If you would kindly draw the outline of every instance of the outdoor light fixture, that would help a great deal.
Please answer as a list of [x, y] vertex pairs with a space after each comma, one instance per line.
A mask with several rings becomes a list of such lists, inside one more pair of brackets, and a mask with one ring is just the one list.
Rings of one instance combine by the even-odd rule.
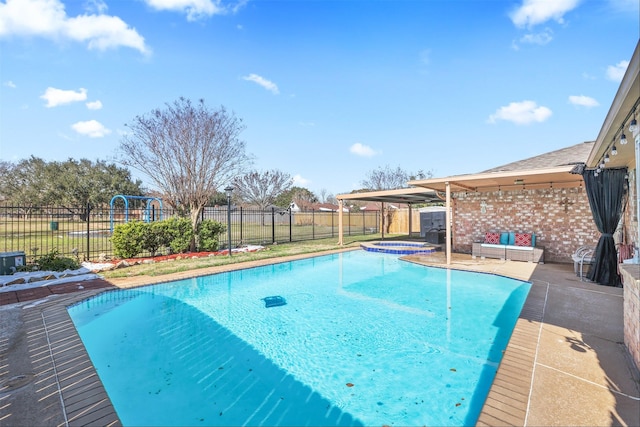
[[620, 144], [623, 145], [627, 144], [627, 140], [626, 136], [623, 131], [620, 137]]
[[604, 158], [604, 163], [608, 163], [610, 160], [610, 158], [608, 154], [606, 154]]
[[233, 187], [229, 186], [224, 189], [227, 197], [227, 209], [228, 213], [227, 218], [228, 240], [228, 247], [229, 257], [233, 256], [232, 255], [232, 251], [231, 246], [232, 242], [231, 231], [231, 197], [233, 189]]
[[637, 121], [635, 117], [635, 111], [634, 113], [634, 117], [631, 121], [628, 128], [631, 133], [634, 133], [638, 128]]
[[615, 145], [615, 143], [612, 147], [611, 152], [611, 154], [615, 156], [616, 155], [618, 154], [617, 149]]

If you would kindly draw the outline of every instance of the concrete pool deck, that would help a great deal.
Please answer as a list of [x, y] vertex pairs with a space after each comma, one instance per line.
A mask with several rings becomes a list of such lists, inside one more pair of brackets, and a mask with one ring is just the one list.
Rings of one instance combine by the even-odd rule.
[[[472, 260], [470, 255], [454, 254], [451, 268], [485, 272], [531, 281], [533, 285], [510, 341], [477, 425], [621, 425], [640, 426], [640, 380], [623, 344], [622, 315], [622, 289], [606, 287], [580, 281], [570, 264], [535, 264], [523, 262], [494, 260]], [[66, 306], [104, 291], [96, 285], [94, 289], [37, 297], [32, 294], [29, 301], [5, 303], [0, 310], [0, 425], [121, 425], [118, 418], [67, 313]], [[142, 277], [104, 281], [103, 286], [125, 288], [303, 258], [313, 255], [307, 255], [190, 271], [154, 278]], [[405, 256], [408, 261], [444, 267], [444, 254]]]

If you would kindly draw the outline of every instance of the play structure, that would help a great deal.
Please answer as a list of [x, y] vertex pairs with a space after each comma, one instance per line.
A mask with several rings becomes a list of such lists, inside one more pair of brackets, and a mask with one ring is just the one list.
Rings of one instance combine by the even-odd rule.
[[142, 220], [145, 222], [149, 222], [155, 220], [155, 208], [152, 204], [155, 200], [159, 205], [159, 215], [157, 219], [161, 220], [162, 218], [163, 207], [161, 199], [154, 197], [124, 195], [118, 194], [113, 197], [110, 202], [110, 230], [113, 234], [114, 224], [114, 213], [115, 211], [114, 204], [116, 200], [121, 199], [124, 201], [124, 223], [129, 222], [129, 218], [130, 208], [129, 204], [130, 200], [139, 200], [145, 202], [145, 206], [142, 212]]

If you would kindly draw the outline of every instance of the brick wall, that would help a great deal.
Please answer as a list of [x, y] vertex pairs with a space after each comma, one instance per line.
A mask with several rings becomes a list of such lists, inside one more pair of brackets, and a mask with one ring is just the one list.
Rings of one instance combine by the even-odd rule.
[[453, 252], [471, 253], [472, 243], [483, 239], [485, 232], [509, 231], [535, 233], [537, 238], [537, 245], [545, 247], [545, 260], [551, 262], [572, 262], [571, 256], [580, 245], [596, 245], [600, 235], [593, 221], [586, 192], [583, 188], [529, 190], [513, 191], [498, 191], [486, 193], [453, 193]]
[[621, 267], [624, 286], [624, 342], [637, 368], [640, 369], [640, 283], [637, 265], [627, 265]]

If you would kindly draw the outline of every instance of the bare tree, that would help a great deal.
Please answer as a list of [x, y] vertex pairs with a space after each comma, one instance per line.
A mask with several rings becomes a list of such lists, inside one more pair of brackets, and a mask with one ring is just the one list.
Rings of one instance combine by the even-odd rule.
[[325, 188], [321, 188], [319, 192], [319, 199], [320, 203], [327, 203], [327, 196], [328, 190]]
[[394, 189], [406, 187], [406, 183], [409, 179], [409, 174], [398, 166], [393, 170], [388, 164], [384, 168], [380, 167], [369, 172], [366, 178], [361, 183], [365, 188], [371, 191], [379, 190]]
[[407, 181], [415, 179], [424, 179], [432, 177], [433, 173], [429, 171], [426, 173], [421, 170], [415, 173], [408, 172], [404, 170], [398, 165], [394, 170], [388, 164], [384, 168], [380, 167], [369, 172], [366, 178], [361, 183], [366, 190], [370, 191], [407, 188]]
[[246, 203], [254, 205], [263, 210], [267, 209], [270, 205], [274, 204], [277, 196], [281, 193], [287, 191], [291, 188], [293, 181], [292, 177], [288, 174], [278, 170], [270, 170], [261, 172], [254, 171], [235, 178], [234, 183], [235, 191], [240, 200]]
[[[414, 179], [424, 179], [432, 176], [431, 170], [425, 174], [421, 169], [416, 173], [411, 173], [404, 170], [398, 165], [394, 170], [388, 164], [384, 168], [380, 167], [369, 172], [366, 179], [360, 183], [369, 191], [407, 188], [407, 181]], [[383, 223], [386, 216], [386, 223], [384, 226], [388, 234], [389, 228], [393, 219], [394, 211], [385, 206], [383, 213]], [[379, 204], [380, 209], [382, 210], [382, 204]]]
[[[138, 116], [128, 125], [129, 131], [122, 139], [120, 145], [122, 163], [144, 173], [168, 199], [169, 204], [187, 211], [190, 216], [193, 229], [196, 230], [201, 218], [201, 213], [209, 200], [215, 195], [217, 189], [232, 182], [233, 177], [242, 171], [251, 162], [245, 151], [245, 142], [239, 139], [239, 135], [244, 128], [243, 121], [222, 107], [216, 110], [209, 110], [202, 99], [196, 104], [182, 97], [170, 104], [166, 104], [164, 109], [155, 109], [145, 116]], [[195, 248], [195, 241], [191, 241], [191, 249]]]

